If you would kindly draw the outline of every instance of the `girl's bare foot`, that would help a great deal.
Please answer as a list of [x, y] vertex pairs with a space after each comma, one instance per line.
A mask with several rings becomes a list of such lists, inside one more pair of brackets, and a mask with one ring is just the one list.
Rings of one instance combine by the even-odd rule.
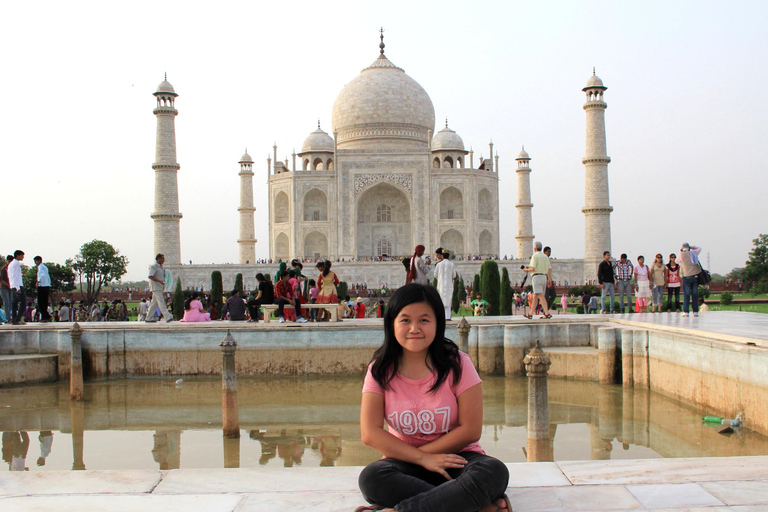
[[480, 512], [499, 512], [508, 511], [506, 503], [504, 499], [500, 498], [483, 508]]

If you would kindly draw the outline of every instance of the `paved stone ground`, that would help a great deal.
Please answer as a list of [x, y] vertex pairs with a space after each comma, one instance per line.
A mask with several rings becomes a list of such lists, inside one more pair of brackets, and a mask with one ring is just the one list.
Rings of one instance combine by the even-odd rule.
[[[349, 512], [364, 503], [356, 485], [360, 467], [339, 468], [211, 469], [83, 471], [0, 474], [0, 509], [4, 512], [79, 512], [102, 511], [118, 512], [139, 510], [145, 512], [253, 512], [296, 511]], [[639, 510], [705, 512], [768, 512], [768, 457], [734, 457], [728, 458], [662, 459], [507, 464], [511, 472], [508, 493], [515, 511], [624, 511]]]

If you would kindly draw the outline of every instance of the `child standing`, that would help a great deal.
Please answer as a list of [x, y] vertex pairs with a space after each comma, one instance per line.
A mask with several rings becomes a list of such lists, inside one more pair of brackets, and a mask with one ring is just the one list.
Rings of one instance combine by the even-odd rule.
[[[316, 304], [319, 292], [319, 289], [317, 288], [315, 280], [311, 279], [308, 281], [309, 289], [310, 304]], [[309, 321], [315, 322], [317, 317], [317, 309], [311, 308], [309, 314]]]

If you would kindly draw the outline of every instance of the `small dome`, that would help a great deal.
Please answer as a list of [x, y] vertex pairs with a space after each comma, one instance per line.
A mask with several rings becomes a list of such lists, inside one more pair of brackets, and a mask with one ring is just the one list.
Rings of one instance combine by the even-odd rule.
[[313, 151], [320, 152], [334, 152], [334, 139], [331, 137], [318, 126], [317, 130], [311, 133], [304, 141], [302, 147], [302, 153]]
[[243, 155], [240, 160], [240, 163], [253, 163], [253, 161], [249, 154], [247, 153], [247, 149], [246, 151]]
[[589, 78], [585, 88], [593, 88], [595, 87], [604, 88], [603, 82], [602, 81], [599, 77], [594, 74]]
[[530, 157], [528, 153], [523, 148], [516, 158], [516, 160], [521, 160], [525, 159], [530, 160]]
[[457, 150], [464, 151], [464, 146], [463, 141], [457, 133], [446, 125], [446, 127], [439, 131], [434, 137], [432, 141], [432, 151], [443, 150]]
[[164, 79], [164, 81], [159, 84], [157, 91], [157, 93], [170, 93], [175, 95], [176, 94], [174, 89], [172, 85], [166, 80], [168, 79]]

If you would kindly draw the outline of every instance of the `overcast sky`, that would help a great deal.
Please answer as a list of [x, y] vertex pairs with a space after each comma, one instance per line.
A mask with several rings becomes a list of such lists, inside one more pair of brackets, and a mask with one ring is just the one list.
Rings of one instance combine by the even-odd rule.
[[584, 243], [584, 94], [582, 90], [594, 67], [608, 89], [606, 119], [614, 254], [669, 254], [686, 241], [702, 246], [714, 272], [723, 273], [744, 264], [755, 237], [768, 231], [767, 166], [768, 1], [535, 2], [513, 1], [370, 2], [358, 0], [346, 2], [78, 2], [6, 2], [0, 24], [2, 59], [0, 142], [4, 218], [0, 251], [18, 249], [59, 263], [74, 255], [83, 243], [98, 237], [116, 246], [130, 261], [127, 279], [143, 279], [153, 258], [153, 208], [156, 89], [165, 72], [178, 93], [176, 122], [182, 262], [237, 262], [239, 159], [246, 147], [254, 159], [257, 257], [268, 257], [266, 159], [276, 141], [280, 160], [288, 157], [316, 127], [318, 117], [328, 133], [332, 105], [341, 88], [378, 57], [378, 28], [384, 26], [387, 57], [423, 86], [434, 102], [437, 130], [447, 120], [477, 156], [487, 156], [491, 138], [500, 157], [501, 254], [515, 254], [515, 157], [523, 144], [530, 154], [534, 233], [561, 258], [582, 258]]

